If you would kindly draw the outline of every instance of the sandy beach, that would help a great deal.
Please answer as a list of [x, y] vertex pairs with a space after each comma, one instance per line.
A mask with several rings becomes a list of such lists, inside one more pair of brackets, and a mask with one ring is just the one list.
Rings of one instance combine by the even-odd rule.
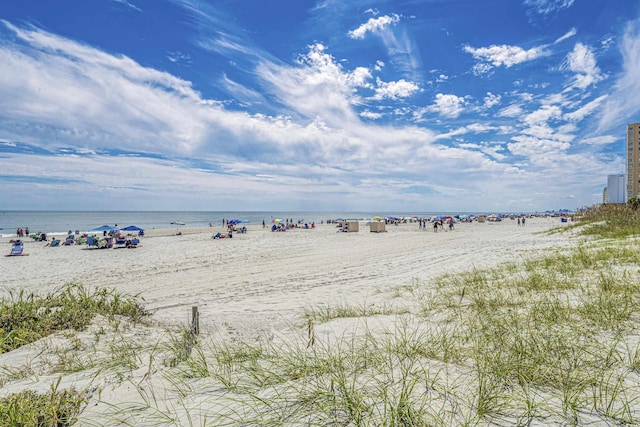
[[[466, 269], [491, 267], [501, 262], [517, 259], [540, 249], [568, 244], [569, 240], [565, 234], [544, 235], [539, 232], [562, 225], [558, 218], [532, 218], [521, 228], [512, 220], [490, 223], [457, 223], [453, 232], [420, 230], [417, 223], [388, 225], [385, 233], [371, 233], [364, 222], [357, 233], [337, 233], [336, 225], [317, 225], [315, 229], [295, 229], [285, 232], [273, 232], [259, 225], [249, 225], [247, 234], [234, 234], [232, 239], [213, 240], [212, 235], [224, 228], [181, 228], [178, 236], [175, 228], [149, 230], [138, 248], [98, 250], [79, 246], [45, 247], [45, 243], [24, 240], [27, 257], [2, 258], [1, 296], [16, 288], [45, 293], [70, 282], [79, 282], [88, 286], [114, 287], [119, 291], [141, 295], [157, 320], [170, 323], [188, 322], [192, 306], [199, 306], [203, 328], [228, 324], [243, 334], [261, 333], [265, 330], [278, 329], [298, 319], [304, 308], [347, 302], [377, 303], [381, 293], [409, 283], [412, 279], [425, 280], [449, 272], [458, 272]], [[2, 247], [9, 253], [9, 239], [5, 238]]]
[[[376, 306], [404, 304], [389, 297], [394, 291], [417, 280], [425, 282], [444, 274], [485, 268], [539, 254], [546, 249], [574, 245], [571, 233], [542, 233], [552, 228], [564, 226], [558, 218], [530, 218], [523, 228], [511, 220], [493, 223], [457, 223], [453, 231], [420, 230], [417, 223], [389, 225], [385, 233], [371, 233], [363, 222], [358, 233], [337, 233], [335, 225], [322, 224], [313, 229], [295, 229], [284, 232], [273, 232], [258, 225], [249, 225], [247, 234], [234, 234], [232, 239], [213, 240], [212, 235], [223, 228], [183, 228], [178, 236], [175, 229], [149, 230], [136, 249], [88, 249], [84, 246], [45, 247], [45, 243], [25, 240], [25, 250], [30, 256], [1, 258], [0, 294], [7, 296], [11, 290], [46, 293], [71, 282], [111, 288], [143, 297], [145, 307], [152, 312], [153, 327], [132, 327], [120, 336], [152, 344], [161, 340], [167, 328], [189, 325], [192, 306], [199, 307], [201, 334], [218, 334], [251, 342], [262, 337], [286, 336], [293, 330], [304, 331], [304, 311], [335, 305]], [[0, 396], [26, 389], [46, 390], [62, 376], [61, 387], [91, 388], [90, 404], [83, 415], [85, 421], [104, 422], [104, 411], [141, 400], [141, 384], [152, 384], [168, 395], [158, 399], [166, 410], [175, 414], [175, 397], [167, 391], [166, 378], [157, 374], [150, 380], [151, 368], [143, 366], [120, 374], [117, 381], [113, 373], [96, 374], [97, 366], [82, 372], [65, 374], [45, 369], [41, 349], [69, 345], [59, 336], [49, 339], [47, 345], [36, 343], [0, 356], [0, 364], [13, 370], [28, 365], [35, 374], [6, 382], [0, 390]], [[183, 411], [216, 410], [212, 400], [218, 394], [207, 386], [203, 390], [195, 389], [188, 403], [179, 403]], [[79, 335], [81, 340], [95, 340], [95, 327]], [[188, 425], [184, 414], [177, 414], [177, 422], [157, 425]], [[9, 239], [5, 238], [1, 245], [7, 254], [10, 250]], [[393, 322], [394, 316], [380, 318], [384, 322]]]

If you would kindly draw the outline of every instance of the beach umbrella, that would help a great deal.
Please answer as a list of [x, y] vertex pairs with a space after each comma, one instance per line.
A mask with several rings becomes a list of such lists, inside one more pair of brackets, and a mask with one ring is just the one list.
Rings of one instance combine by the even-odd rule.
[[88, 231], [94, 232], [111, 231], [118, 230], [118, 228], [116, 227], [111, 226], [107, 225], [103, 225], [101, 226], [90, 230]]
[[138, 232], [143, 231], [141, 232], [145, 231], [141, 228], [134, 225], [130, 225], [130, 226], [123, 228], [122, 227], [122, 231], [134, 231]]
[[382, 217], [380, 216], [374, 216], [372, 219], [376, 221], [381, 221], [382, 219]]
[[176, 225], [176, 233], [178, 233], [178, 226], [182, 226], [187, 225], [183, 222], [179, 221], [173, 221], [169, 224]]
[[228, 221], [228, 224], [234, 225], [245, 222], [249, 222], [246, 220], [236, 219], [232, 219]]
[[272, 223], [278, 223], [282, 221], [281, 219], [276, 218], [272, 220]]

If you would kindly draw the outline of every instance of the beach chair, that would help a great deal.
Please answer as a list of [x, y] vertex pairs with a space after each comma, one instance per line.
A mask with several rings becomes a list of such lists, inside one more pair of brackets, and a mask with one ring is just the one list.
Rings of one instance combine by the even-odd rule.
[[55, 247], [60, 245], [61, 240], [57, 239], [53, 240], [52, 240], [49, 246], [51, 247]]
[[87, 246], [92, 247], [97, 247], [98, 245], [97, 240], [95, 236], [89, 236], [86, 238], [86, 242]]
[[18, 240], [19, 241], [12, 242], [12, 248], [10, 253], [4, 256], [21, 256], [25, 255], [24, 252], [24, 247], [23, 242]]

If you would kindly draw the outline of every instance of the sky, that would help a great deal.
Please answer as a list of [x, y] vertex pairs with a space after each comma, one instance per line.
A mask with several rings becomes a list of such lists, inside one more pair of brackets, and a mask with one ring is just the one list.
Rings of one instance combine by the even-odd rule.
[[12, 0], [0, 4], [0, 210], [113, 210], [475, 212], [527, 212], [579, 208], [601, 202], [608, 175], [625, 173], [626, 124], [640, 122], [640, 4], [637, 0], [149, 0], [70, 0], [66, 1]]

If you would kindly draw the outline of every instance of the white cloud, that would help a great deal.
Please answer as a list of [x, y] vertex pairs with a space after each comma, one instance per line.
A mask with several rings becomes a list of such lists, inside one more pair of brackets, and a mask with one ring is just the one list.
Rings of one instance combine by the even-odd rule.
[[113, 0], [116, 2], [124, 5], [139, 12], [143, 12], [142, 11], [141, 9], [130, 2], [126, 0]]
[[574, 28], [573, 28], [570, 30], [562, 36], [555, 40], [554, 44], [557, 44], [563, 41], [576, 35], [577, 34], [577, 30]]
[[618, 142], [620, 142], [621, 138], [620, 136], [606, 135], [601, 136], [596, 136], [588, 138], [583, 139], [578, 142], [590, 145], [606, 145]]
[[463, 112], [466, 101], [464, 97], [459, 97], [455, 95], [438, 93], [435, 97], [435, 101], [433, 105], [428, 108], [429, 110], [437, 113], [444, 117], [451, 118], [456, 118]]
[[544, 105], [537, 110], [526, 115], [523, 120], [526, 123], [531, 126], [537, 125], [544, 124], [551, 120], [560, 118], [562, 115], [562, 110], [558, 106], [552, 105]]
[[496, 67], [500, 66], [504, 66], [508, 68], [514, 65], [536, 59], [547, 54], [543, 47], [537, 47], [526, 50], [518, 46], [500, 45], [492, 45], [488, 47], [474, 48], [468, 45], [463, 48], [465, 52], [470, 53], [475, 58]]
[[488, 109], [500, 104], [501, 100], [501, 96], [499, 95], [494, 94], [490, 92], [487, 92], [487, 94], [484, 98], [484, 103], [482, 108], [487, 109]]
[[502, 109], [498, 114], [499, 117], [518, 117], [522, 115], [523, 114], [523, 110], [521, 105], [517, 104], [512, 104]]
[[640, 70], [640, 18], [627, 23], [620, 45], [620, 53], [622, 57], [622, 72], [617, 76], [613, 91], [603, 107], [603, 113], [600, 119], [598, 127], [600, 131], [604, 131], [621, 127], [621, 117], [632, 117], [636, 115], [640, 112], [640, 80], [638, 77], [638, 70]]
[[360, 116], [368, 119], [375, 120], [379, 119], [383, 117], [383, 114], [379, 113], [372, 112], [368, 110], [366, 110], [360, 113]]
[[595, 56], [589, 47], [581, 43], [577, 43], [572, 51], [567, 56], [563, 65], [563, 68], [576, 73], [571, 88], [575, 88], [583, 90], [592, 85], [595, 84], [604, 79], [596, 62]]
[[566, 113], [564, 116], [565, 119], [570, 121], [577, 122], [582, 121], [585, 117], [590, 115], [601, 106], [604, 101], [608, 98], [608, 95], [603, 95], [584, 105], [578, 109], [570, 113]]
[[524, 3], [525, 5], [530, 7], [537, 13], [542, 15], [546, 15], [568, 8], [572, 6], [575, 0], [525, 0]]
[[391, 15], [386, 15], [375, 18], [370, 18], [367, 22], [356, 29], [348, 32], [349, 36], [354, 39], [360, 39], [364, 38], [367, 32], [378, 32], [384, 29], [390, 25], [399, 22], [400, 18], [396, 13]]
[[384, 99], [389, 99], [396, 100], [400, 98], [406, 98], [411, 96], [420, 90], [419, 86], [413, 82], [407, 81], [403, 79], [393, 82], [384, 82], [379, 79], [377, 81], [377, 85], [373, 99], [379, 100]]

